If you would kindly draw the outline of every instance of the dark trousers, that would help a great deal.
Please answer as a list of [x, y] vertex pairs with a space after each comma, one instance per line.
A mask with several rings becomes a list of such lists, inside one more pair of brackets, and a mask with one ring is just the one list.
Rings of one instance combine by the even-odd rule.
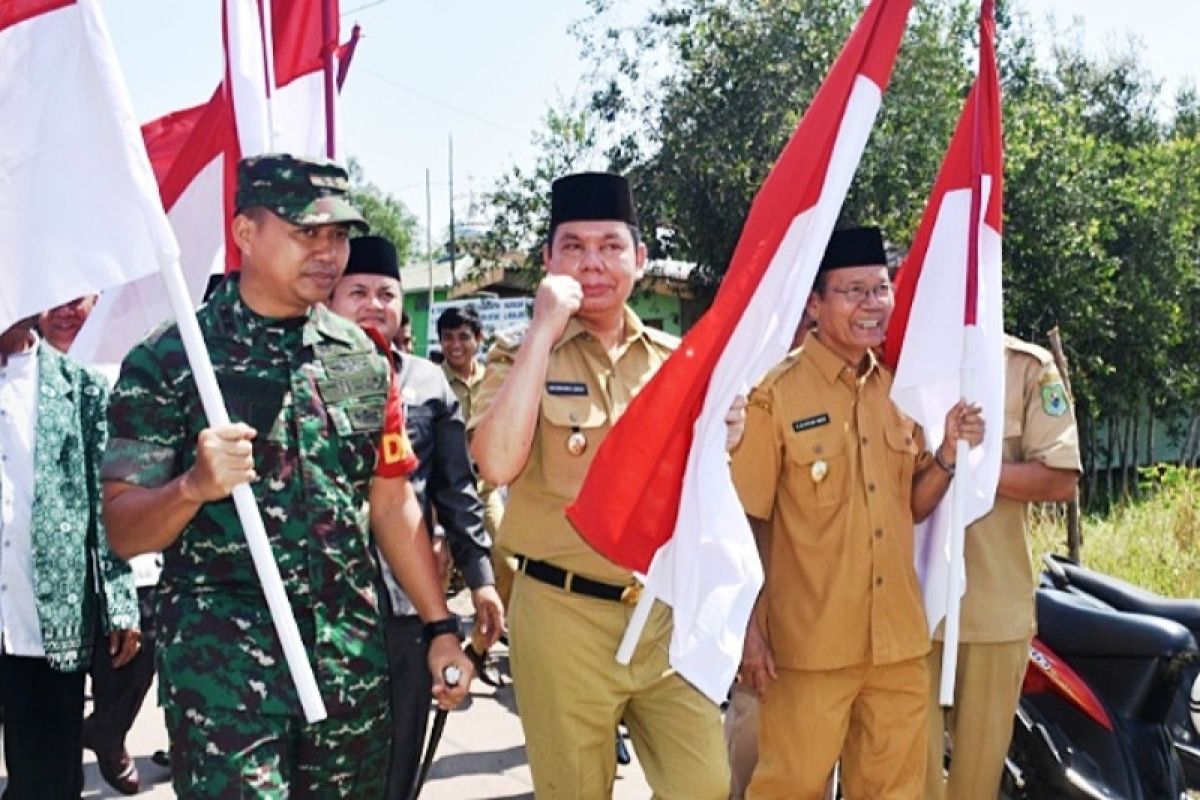
[[387, 800], [408, 800], [420, 765], [432, 698], [432, 678], [427, 665], [428, 648], [422, 637], [422, 623], [418, 616], [389, 617], [387, 618], [386, 633], [392, 719], [392, 737], [391, 756], [386, 795]]
[[4, 800], [78, 800], [82, 790], [82, 755], [81, 732], [84, 697], [85, 672], [65, 673], [52, 669], [46, 659], [0, 655], [0, 700], [4, 707], [4, 748], [8, 777]]
[[92, 678], [93, 711], [84, 722], [85, 741], [99, 753], [105, 753], [119, 756], [125, 749], [125, 739], [139, 712], [154, 677], [155, 644], [153, 607], [155, 586], [138, 588], [142, 647], [132, 660], [121, 668], [114, 668], [108, 650], [108, 637], [99, 624], [90, 673]]

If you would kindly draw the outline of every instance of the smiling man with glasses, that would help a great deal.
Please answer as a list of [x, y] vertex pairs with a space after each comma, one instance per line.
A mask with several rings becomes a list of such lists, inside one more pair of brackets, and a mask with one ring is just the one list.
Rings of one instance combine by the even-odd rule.
[[892, 376], [876, 359], [894, 305], [881, 232], [873, 227], [834, 232], [806, 307], [817, 327], [801, 347], [770, 373], [749, 397], [745, 435], [732, 457], [733, 481], [759, 535], [767, 572], [763, 592], [748, 630], [740, 679], [761, 696], [760, 758], [747, 797], [811, 800], [821, 797], [839, 756], [846, 797], [918, 798], [923, 788], [929, 637], [913, 560], [913, 524], [930, 513], [949, 486], [959, 437], [976, 446], [983, 438], [983, 422], [978, 407], [959, 403], [947, 414], [944, 440], [937, 454], [926, 452], [922, 432], [889, 398]]

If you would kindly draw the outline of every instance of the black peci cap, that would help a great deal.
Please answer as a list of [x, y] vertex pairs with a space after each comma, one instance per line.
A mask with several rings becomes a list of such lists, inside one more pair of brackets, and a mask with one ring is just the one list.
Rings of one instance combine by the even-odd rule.
[[831, 237], [819, 267], [819, 273], [840, 268], [864, 266], [888, 266], [881, 230], [876, 227], [858, 227], [835, 230]]
[[392, 243], [382, 236], [370, 235], [350, 239], [350, 255], [343, 277], [355, 274], [378, 274], [399, 280], [400, 276], [397, 252]]
[[622, 176], [610, 173], [587, 172], [565, 176], [554, 181], [551, 188], [551, 213], [550, 226], [552, 230], [561, 223], [580, 220], [615, 220], [638, 226], [638, 219], [629, 182]]

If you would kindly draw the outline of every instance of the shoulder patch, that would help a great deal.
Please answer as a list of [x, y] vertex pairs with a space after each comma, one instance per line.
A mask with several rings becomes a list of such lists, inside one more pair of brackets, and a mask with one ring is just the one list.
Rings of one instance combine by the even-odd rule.
[[1061, 417], [1068, 411], [1070, 406], [1064, 385], [1056, 374], [1046, 376], [1053, 380], [1043, 381], [1040, 389], [1043, 409], [1050, 417]]

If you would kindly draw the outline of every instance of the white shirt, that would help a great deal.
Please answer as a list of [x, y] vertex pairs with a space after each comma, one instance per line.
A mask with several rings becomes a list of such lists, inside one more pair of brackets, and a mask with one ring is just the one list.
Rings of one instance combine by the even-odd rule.
[[4, 653], [18, 656], [45, 657], [45, 650], [35, 603], [31, 524], [31, 515], [34, 493], [34, 450], [36, 431], [38, 388], [38, 343], [23, 352], [9, 356], [6, 364], [0, 366], [0, 633]]

